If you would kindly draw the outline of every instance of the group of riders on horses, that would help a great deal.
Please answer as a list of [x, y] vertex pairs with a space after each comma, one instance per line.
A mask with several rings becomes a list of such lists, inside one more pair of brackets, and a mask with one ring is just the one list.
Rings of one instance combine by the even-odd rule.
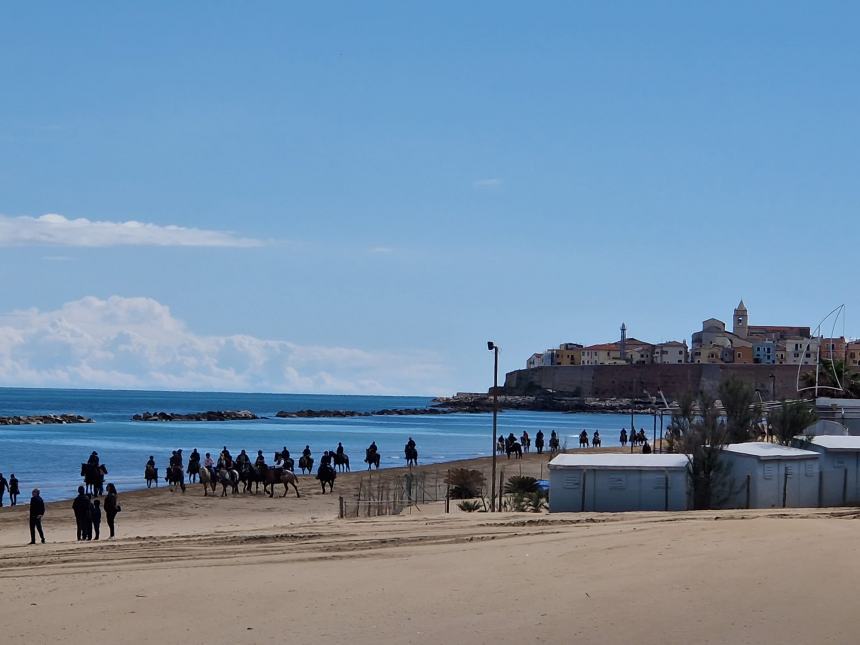
[[[500, 436], [498, 438], [496, 448], [497, 453], [503, 453], [510, 459], [512, 455], [516, 458], [521, 458], [523, 453], [529, 453], [531, 445], [531, 438], [525, 429], [518, 441], [513, 432], [509, 433], [508, 437]], [[558, 453], [560, 446], [559, 439], [556, 431], [552, 429], [549, 441], [549, 447], [551, 454]], [[543, 454], [545, 444], [545, 436], [542, 430], [538, 430], [535, 436], [535, 446], [538, 454]]]
[[622, 428], [619, 439], [622, 447], [626, 447], [628, 443], [633, 447], [640, 446], [642, 447], [642, 452], [647, 454], [652, 452], [651, 447], [648, 442], [644, 428], [637, 433], [634, 427], [628, 435], [626, 428]]
[[[165, 478], [172, 488], [179, 487], [184, 493], [186, 473], [190, 483], [195, 483], [199, 477], [201, 483], [210, 484], [214, 492], [216, 483], [222, 483], [224, 496], [228, 487], [237, 493], [239, 483], [243, 483], [246, 491], [250, 491], [251, 484], [264, 483], [264, 491], [274, 481], [285, 485], [285, 493], [288, 484], [296, 488], [294, 470], [296, 464], [286, 447], [274, 454], [274, 466], [268, 466], [263, 450], [258, 450], [254, 463], [244, 449], [234, 458], [225, 445], [215, 460], [208, 451], [203, 458], [195, 447], [189, 456], [186, 469], [182, 449], [172, 451]], [[336, 449], [324, 451], [320, 459], [316, 477], [320, 481], [324, 493], [326, 484], [332, 491], [337, 472], [350, 471], [350, 462], [342, 444], [338, 442]], [[306, 445], [298, 461], [298, 466], [303, 474], [313, 472], [314, 459], [310, 447]], [[151, 455], [146, 463], [145, 476], [148, 489], [153, 483], [158, 486], [158, 472], [154, 456]], [[374, 440], [366, 450], [365, 462], [370, 470], [374, 465], [378, 470], [380, 463], [380, 453]], [[410, 436], [404, 450], [408, 466], [417, 465], [418, 454], [415, 442]]]

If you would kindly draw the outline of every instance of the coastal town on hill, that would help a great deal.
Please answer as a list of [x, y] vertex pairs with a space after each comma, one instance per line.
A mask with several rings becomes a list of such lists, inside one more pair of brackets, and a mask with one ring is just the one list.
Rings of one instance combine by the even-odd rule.
[[728, 332], [725, 322], [716, 318], [710, 318], [702, 322], [702, 329], [693, 333], [690, 346], [684, 341], [671, 341], [651, 343], [628, 337], [626, 324], [622, 323], [620, 339], [613, 342], [585, 346], [579, 343], [569, 342], [530, 356], [525, 364], [527, 369], [548, 366], [685, 364], [780, 365], [813, 365], [817, 362], [819, 354], [853, 367], [860, 365], [860, 340], [848, 340], [843, 336], [832, 338], [813, 336], [809, 326], [777, 325], [750, 325], [748, 311], [742, 299], [734, 310], [732, 330]]

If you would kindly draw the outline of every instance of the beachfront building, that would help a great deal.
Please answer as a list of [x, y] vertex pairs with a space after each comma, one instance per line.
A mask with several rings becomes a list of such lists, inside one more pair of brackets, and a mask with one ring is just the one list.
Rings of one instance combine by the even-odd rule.
[[755, 508], [814, 507], [818, 505], [819, 457], [817, 452], [764, 442], [751, 442], [727, 445], [720, 458], [725, 466], [725, 473], [715, 487], [713, 502], [716, 508]]
[[683, 364], [689, 362], [689, 351], [686, 341], [682, 342], [676, 341], [668, 341], [654, 345], [653, 352], [653, 362], [656, 364]]
[[604, 512], [684, 510], [689, 509], [689, 479], [687, 475], [688, 458], [684, 455], [672, 454], [653, 454], [602, 453], [598, 454], [559, 454], [549, 463], [550, 491], [550, 512], [574, 512], [581, 511]]
[[804, 448], [819, 453], [821, 474], [820, 479], [819, 506], [857, 505], [860, 501], [860, 437], [848, 435], [816, 435], [811, 440], [802, 442]]
[[847, 367], [855, 368], [860, 367], [860, 341], [851, 341], [846, 344], [846, 354], [845, 363]]

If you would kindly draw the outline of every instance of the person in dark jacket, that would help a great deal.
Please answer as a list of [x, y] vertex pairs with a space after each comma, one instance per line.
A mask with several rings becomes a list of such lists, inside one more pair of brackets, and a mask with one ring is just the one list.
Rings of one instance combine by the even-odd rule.
[[9, 481], [9, 492], [11, 504], [13, 507], [17, 505], [17, 497], [20, 493], [19, 486], [19, 480], [16, 478], [14, 473], [11, 473]]
[[118, 503], [117, 491], [115, 486], [112, 482], [107, 485], [107, 494], [105, 498], [103, 508], [106, 516], [107, 522], [110, 532], [109, 538], [115, 538], [115, 518], [117, 513], [121, 511], [121, 507]]
[[0, 473], [0, 507], [4, 506], [3, 505], [3, 497], [8, 487], [8, 483], [2, 473]]
[[85, 540], [91, 525], [90, 511], [91, 505], [90, 501], [86, 494], [83, 486], [78, 486], [78, 496], [74, 500], [72, 506], [75, 515], [77, 531], [77, 541]]
[[31, 538], [30, 544], [35, 544], [35, 532], [38, 531], [42, 543], [46, 543], [41, 522], [42, 518], [45, 513], [45, 506], [44, 502], [40, 496], [40, 489], [33, 489], [29, 510], [29, 526]]
[[91, 523], [92, 531], [94, 534], [94, 540], [99, 540], [100, 536], [101, 509], [99, 500], [93, 500], [91, 508]]

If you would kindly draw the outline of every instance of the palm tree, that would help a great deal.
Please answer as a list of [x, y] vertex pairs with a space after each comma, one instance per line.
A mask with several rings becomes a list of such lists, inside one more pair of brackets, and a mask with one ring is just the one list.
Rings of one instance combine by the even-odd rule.
[[[820, 356], [818, 367], [818, 386], [829, 388], [824, 391], [827, 396], [838, 398], [860, 398], [860, 374], [848, 367], [844, 361], [838, 360], [832, 360], [826, 356]], [[816, 375], [814, 371], [804, 372], [801, 378], [803, 387], [814, 388], [816, 384]]]
[[810, 403], [803, 401], [783, 402], [781, 406], [768, 411], [768, 419], [777, 442], [783, 445], [790, 445], [796, 437], [803, 434], [817, 419], [817, 413]]
[[760, 406], [755, 403], [755, 390], [748, 384], [737, 378], [733, 377], [720, 383], [719, 394], [722, 405], [726, 415], [726, 423], [730, 443], [739, 443], [748, 441], [755, 435], [755, 426], [761, 415]]

